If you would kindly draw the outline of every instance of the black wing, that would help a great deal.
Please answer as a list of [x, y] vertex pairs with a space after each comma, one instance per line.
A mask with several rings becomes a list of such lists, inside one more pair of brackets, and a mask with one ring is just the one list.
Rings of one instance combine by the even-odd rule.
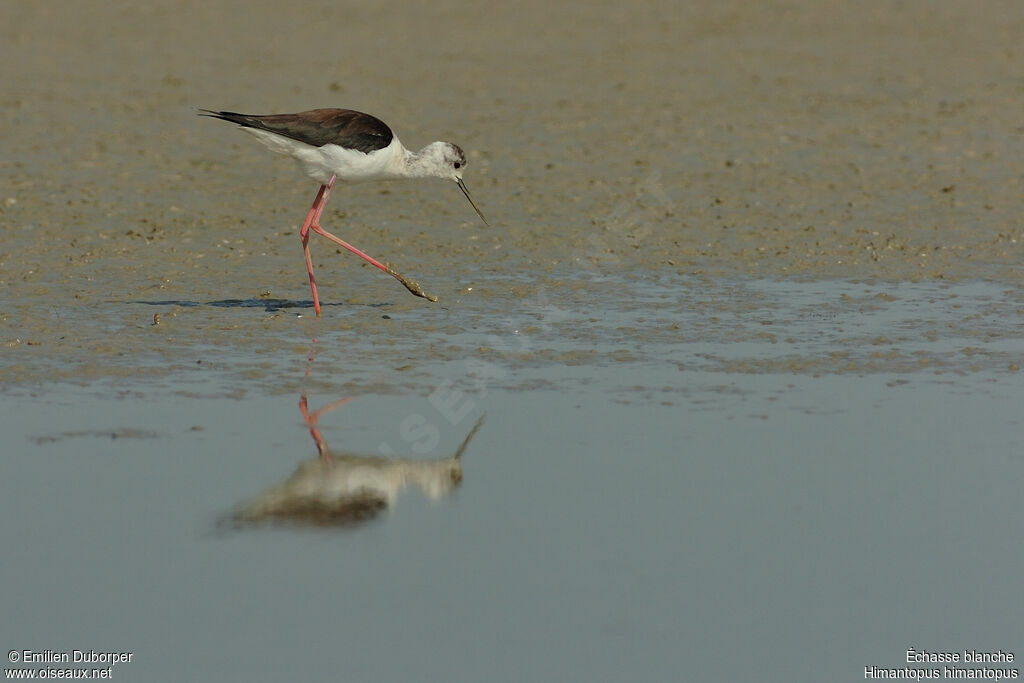
[[201, 109], [202, 114], [235, 123], [241, 126], [264, 130], [317, 147], [331, 144], [368, 153], [388, 147], [394, 137], [392, 131], [384, 122], [369, 114], [345, 109], [318, 109], [292, 114], [268, 115], [248, 115], [225, 111], [216, 111]]

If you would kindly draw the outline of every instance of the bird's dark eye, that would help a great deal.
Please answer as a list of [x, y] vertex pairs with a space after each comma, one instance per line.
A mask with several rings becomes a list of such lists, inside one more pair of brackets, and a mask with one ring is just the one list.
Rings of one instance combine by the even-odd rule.
[[460, 169], [462, 165], [460, 162], [454, 162], [454, 168], [456, 169]]

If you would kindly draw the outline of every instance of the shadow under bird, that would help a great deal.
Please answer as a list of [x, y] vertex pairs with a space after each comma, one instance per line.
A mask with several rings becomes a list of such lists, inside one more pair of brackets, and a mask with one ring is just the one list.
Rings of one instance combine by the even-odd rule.
[[437, 297], [427, 294], [418, 283], [404, 276], [389, 265], [377, 260], [322, 228], [320, 218], [336, 181], [357, 182], [374, 180], [433, 177], [455, 181], [485, 224], [487, 220], [471, 196], [462, 177], [467, 163], [463, 150], [451, 142], [432, 142], [417, 153], [406, 149], [388, 125], [370, 114], [344, 109], [317, 109], [293, 114], [255, 115], [200, 109], [200, 114], [236, 123], [273, 151], [293, 157], [308, 176], [322, 184], [301, 228], [300, 234], [316, 315], [320, 316], [321, 310], [308, 244], [311, 230], [357, 255], [397, 279], [413, 294], [431, 301], [437, 301]]

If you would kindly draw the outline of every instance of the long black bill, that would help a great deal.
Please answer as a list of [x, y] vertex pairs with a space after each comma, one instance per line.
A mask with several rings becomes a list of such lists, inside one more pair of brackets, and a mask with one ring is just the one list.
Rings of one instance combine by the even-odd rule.
[[478, 214], [486, 226], [490, 227], [488, 222], [484, 215], [471, 196], [464, 182], [460, 177], [456, 181], [458, 185], [472, 206]]

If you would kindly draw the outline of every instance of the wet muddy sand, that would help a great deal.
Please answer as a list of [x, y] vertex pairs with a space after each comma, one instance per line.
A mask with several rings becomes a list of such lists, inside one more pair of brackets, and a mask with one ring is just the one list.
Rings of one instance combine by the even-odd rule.
[[[4, 155], [0, 162], [0, 288], [4, 360], [45, 379], [56, 357], [92, 377], [96, 355], [169, 346], [177, 326], [204, 327], [211, 348], [229, 343], [259, 355], [268, 320], [257, 304], [266, 298], [288, 305], [309, 302], [296, 230], [317, 188], [286, 159], [275, 157], [242, 133], [195, 116], [195, 106], [260, 112], [343, 105], [379, 113], [414, 149], [436, 138], [457, 141], [471, 157], [466, 179], [494, 223], [481, 226], [454, 187], [442, 181], [361, 185], [336, 191], [324, 225], [375, 256], [393, 262], [454, 308], [468, 295], [498, 315], [515, 315], [578, 280], [561, 304], [598, 309], [624, 294], [593, 275], [737, 277], [899, 281], [985, 279], [1020, 288], [1024, 139], [1019, 113], [1024, 91], [1018, 72], [1024, 11], [1014, 3], [993, 3], [984, 13], [958, 2], [784, 5], [646, 3], [640, 6], [367, 8], [332, 22], [330, 4], [309, 6], [324, 19], [217, 3], [105, 3], [102, 8], [70, 3], [5, 7], [2, 37]], [[381, 334], [380, 313], [431, 307], [331, 245], [314, 243], [314, 260], [329, 309], [317, 330], [340, 329], [338, 317], [350, 304], [382, 308], [343, 318], [350, 344], [370, 343]], [[226, 330], [190, 305], [254, 306], [243, 313], [215, 310]]]

